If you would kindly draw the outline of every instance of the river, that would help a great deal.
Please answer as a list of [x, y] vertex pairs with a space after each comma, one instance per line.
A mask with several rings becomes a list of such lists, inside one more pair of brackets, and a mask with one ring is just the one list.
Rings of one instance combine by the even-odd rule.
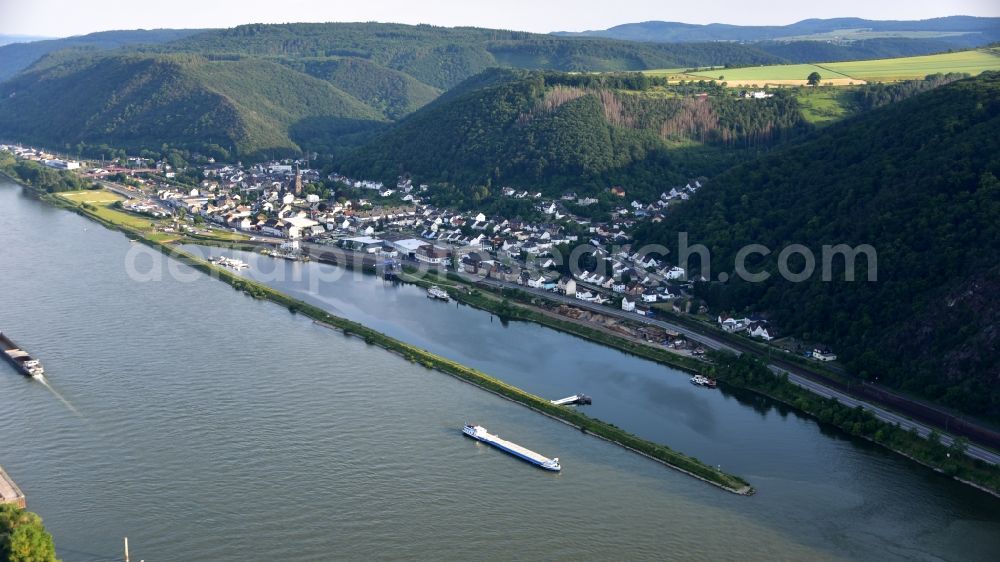
[[[55, 537], [59, 556], [65, 561], [120, 560], [122, 537], [128, 535], [134, 560], [469, 559], [572, 559], [799, 560], [803, 559], [992, 560], [1000, 553], [1000, 501], [751, 395], [695, 388], [677, 371], [525, 322], [504, 325], [480, 310], [428, 300], [418, 287], [391, 285], [330, 266], [256, 258], [247, 275], [549, 398], [584, 392], [596, 399], [587, 412], [745, 477], [759, 490], [753, 498], [734, 496], [444, 375], [315, 324], [276, 305], [251, 299], [222, 283], [173, 263], [178, 274], [143, 281], [152, 268], [168, 265], [118, 233], [33, 199], [0, 179], [0, 328], [46, 362], [47, 385], [20, 377], [4, 363], [0, 368], [0, 459]], [[559, 456], [565, 470], [557, 475], [541, 471], [460, 436], [465, 421], [477, 421], [496, 433], [550, 456]]]

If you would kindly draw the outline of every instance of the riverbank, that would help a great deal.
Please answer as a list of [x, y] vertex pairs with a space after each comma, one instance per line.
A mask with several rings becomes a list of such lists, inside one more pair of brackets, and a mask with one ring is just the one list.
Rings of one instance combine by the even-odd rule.
[[[735, 359], [725, 355], [712, 355], [711, 360], [725, 367], [680, 355], [654, 345], [630, 340], [609, 331], [558, 318], [533, 304], [537, 298], [522, 291], [506, 289], [499, 294], [483, 290], [452, 274], [432, 280], [448, 289], [453, 298], [468, 305], [496, 314], [504, 319], [533, 322], [647, 359], [691, 372], [708, 374], [735, 388], [746, 389], [785, 404], [825, 424], [832, 425], [851, 435], [861, 437], [981, 490], [996, 495], [1000, 489], [996, 467], [969, 458], [962, 453], [961, 447], [949, 448], [876, 419], [869, 412], [847, 407], [833, 400], [825, 399], [790, 383], [747, 358]], [[269, 288], [234, 275], [231, 285], [258, 298], [269, 298]], [[681, 468], [688, 462], [688, 457], [666, 454], [671, 460], [663, 462], [698, 477], [698, 473]], [[630, 447], [627, 443], [632, 436], [626, 434], [606, 437], [618, 444], [644, 454], [643, 448]], [[424, 286], [432, 285], [431, 280], [404, 274], [405, 281]], [[207, 243], [231, 247], [226, 240], [199, 239], [196, 243]], [[446, 367], [432, 362], [427, 366], [464, 378]], [[373, 331], [364, 338], [372, 344], [385, 335]], [[361, 333], [359, 325], [353, 323], [344, 330], [348, 333]], [[600, 437], [605, 436], [592, 431], [583, 423], [568, 422]], [[510, 398], [535, 409], [522, 395]], [[159, 240], [158, 246], [169, 253], [177, 252]], [[492, 391], [490, 383], [473, 383]], [[542, 401], [542, 413], [547, 413], [548, 402]], [[659, 459], [661, 452], [652, 452], [650, 457]], [[110, 228], [123, 228], [101, 221]], [[754, 372], [755, 376], [746, 376], [746, 372]], [[322, 310], [316, 309], [320, 315], [327, 315]], [[526, 393], [535, 400], [542, 399]], [[399, 352], [406, 356], [406, 349]]]
[[[139, 229], [132, 225], [116, 222], [81, 203], [65, 198], [43, 195], [43, 199], [92, 219], [108, 228], [121, 231], [174, 259], [223, 282], [255, 298], [267, 300], [286, 307], [290, 312], [304, 315], [326, 326], [363, 339], [368, 343], [401, 355], [410, 361], [461, 379], [575, 427], [586, 433], [609, 441], [720, 488], [738, 495], [751, 495], [756, 491], [744, 479], [711, 467], [694, 458], [659, 444], [640, 438], [613, 425], [588, 416], [570, 407], [554, 406], [548, 401], [483, 373], [395, 339], [361, 324], [328, 313], [322, 309], [286, 295], [267, 286], [206, 262], [176, 248], [159, 236], [149, 236], [156, 229]], [[226, 243], [218, 240], [198, 240], [199, 243], [211, 242]]]
[[[1000, 470], [994, 465], [964, 455], [964, 441], [959, 440], [953, 448], [923, 437], [877, 418], [869, 411], [850, 407], [833, 399], [825, 398], [792, 383], [768, 369], [765, 363], [747, 354], [739, 358], [730, 353], [710, 352], [706, 361], [678, 354], [655, 343], [629, 339], [604, 327], [592, 326], [562, 318], [539, 305], [541, 297], [516, 289], [505, 289], [495, 292], [473, 284], [452, 272], [420, 277], [415, 270], [403, 271], [400, 280], [426, 288], [436, 285], [447, 290], [450, 296], [457, 301], [494, 314], [504, 320], [532, 322], [646, 359], [695, 374], [701, 374], [720, 380], [723, 385], [749, 391], [781, 403], [825, 425], [833, 426], [849, 435], [865, 439], [926, 467], [992, 495], [1000, 497]], [[353, 267], [348, 259], [338, 266]]]

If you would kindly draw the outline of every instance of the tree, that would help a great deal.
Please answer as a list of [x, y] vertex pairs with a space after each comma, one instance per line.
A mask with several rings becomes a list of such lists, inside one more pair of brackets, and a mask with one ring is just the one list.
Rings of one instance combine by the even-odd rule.
[[0, 509], [0, 562], [49, 562], [56, 561], [54, 543], [51, 535], [45, 529], [39, 516], [23, 509], [10, 504], [1, 504]]
[[818, 72], [814, 71], [808, 75], [807, 80], [808, 85], [812, 86], [816, 86], [820, 84], [822, 77]]

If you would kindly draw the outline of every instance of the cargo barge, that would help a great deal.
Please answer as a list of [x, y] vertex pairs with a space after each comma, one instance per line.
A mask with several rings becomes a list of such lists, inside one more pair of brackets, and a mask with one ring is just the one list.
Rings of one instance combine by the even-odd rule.
[[5, 358], [22, 374], [29, 377], [41, 377], [44, 373], [44, 368], [39, 360], [35, 359], [29, 354], [23, 350], [8, 337], [4, 333], [0, 332], [0, 350]]
[[525, 448], [512, 442], [505, 440], [496, 435], [490, 434], [486, 428], [478, 425], [466, 424], [463, 429], [464, 434], [478, 441], [483, 442], [545, 470], [556, 472], [562, 471], [558, 458], [554, 458], [550, 459], [540, 454]]
[[20, 508], [26, 508], [26, 499], [24, 494], [13, 480], [9, 476], [0, 466], [0, 504], [12, 504]]

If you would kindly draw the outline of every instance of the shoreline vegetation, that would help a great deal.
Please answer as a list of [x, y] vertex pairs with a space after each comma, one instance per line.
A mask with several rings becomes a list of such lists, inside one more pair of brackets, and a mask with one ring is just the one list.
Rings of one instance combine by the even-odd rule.
[[[285, 307], [293, 314], [302, 314], [322, 326], [335, 329], [397, 354], [409, 361], [452, 376], [500, 396], [528, 407], [537, 412], [567, 424], [589, 434], [613, 443], [734, 494], [746, 496], [754, 494], [756, 490], [744, 479], [709, 466], [695, 458], [634, 435], [614, 425], [589, 416], [569, 407], [552, 405], [549, 401], [494, 378], [484, 373], [393, 338], [359, 323], [333, 315], [317, 307], [197, 258], [131, 225], [115, 222], [82, 203], [52, 195], [12, 178], [38, 194], [42, 199], [59, 207], [76, 212], [110, 229], [120, 231], [178, 261], [225, 283], [255, 299], [267, 300]], [[208, 239], [197, 242], [226, 243]]]
[[[928, 438], [876, 418], [871, 412], [860, 407], [851, 408], [832, 398], [824, 398], [788, 381], [787, 376], [774, 374], [764, 361], [748, 354], [739, 356], [725, 352], [707, 352], [708, 362], [676, 354], [656, 346], [638, 342], [594, 328], [590, 328], [554, 318], [532, 309], [531, 295], [517, 290], [502, 290], [504, 300], [493, 300], [482, 297], [478, 289], [457, 290], [446, 286], [451, 297], [462, 303], [496, 314], [502, 319], [533, 322], [647, 359], [695, 374], [700, 374], [716, 379], [726, 386], [756, 393], [787, 406], [826, 425], [832, 425], [848, 434], [882, 446], [930, 469], [1000, 498], [1000, 467], [969, 457], [965, 453], [967, 441], [960, 437], [949, 447], [940, 442], [940, 433], [933, 431]], [[408, 280], [429, 287], [427, 280]], [[449, 274], [449, 280], [464, 283], [461, 279]]]
[[[548, 315], [532, 304], [531, 296], [518, 290], [484, 291], [450, 272], [446, 280], [459, 285], [442, 285], [456, 301], [495, 314], [503, 320], [532, 322], [662, 364], [715, 378], [730, 387], [745, 390], [770, 398], [820, 422], [884, 447], [933, 470], [1000, 498], [1000, 468], [964, 455], [967, 441], [960, 438], [950, 447], [942, 444], [936, 430], [927, 438], [876, 418], [867, 409], [849, 407], [832, 398], [823, 398], [793, 384], [768, 369], [766, 363], [747, 354], [738, 357], [730, 353], [710, 352], [707, 361], [701, 361], [620, 336]], [[304, 313], [318, 323], [359, 337], [429, 368], [444, 372], [599, 437], [607, 440], [734, 493], [748, 495], [756, 491], [741, 478], [723, 473], [679, 452], [634, 436], [615, 426], [570, 409], [552, 405], [545, 400], [477, 371], [401, 342], [355, 322], [333, 316], [320, 309], [195, 258], [164, 241], [151, 238], [127, 226], [103, 218], [82, 204], [40, 193], [46, 200], [84, 215], [108, 227], [137, 237], [143, 242], [252, 296], [285, 305], [290, 311]], [[425, 287], [434, 283], [404, 271], [403, 281]], [[196, 243], [234, 247], [230, 241], [207, 239], [191, 240]]]

